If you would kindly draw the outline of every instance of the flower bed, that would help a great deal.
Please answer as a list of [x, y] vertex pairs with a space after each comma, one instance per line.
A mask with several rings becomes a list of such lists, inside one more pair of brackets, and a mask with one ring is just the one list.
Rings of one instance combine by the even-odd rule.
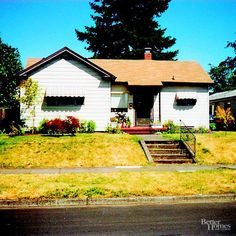
[[77, 131], [79, 127], [80, 129], [80, 124], [79, 119], [76, 118], [72, 116], [67, 116], [66, 119], [54, 118], [56, 119], [50, 120], [44, 120], [40, 126], [39, 131], [45, 134], [57, 135], [58, 134], [69, 134], [74, 135]]

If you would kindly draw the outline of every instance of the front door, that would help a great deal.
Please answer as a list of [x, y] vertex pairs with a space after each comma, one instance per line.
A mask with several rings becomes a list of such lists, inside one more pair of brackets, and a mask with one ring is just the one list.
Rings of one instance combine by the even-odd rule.
[[153, 94], [143, 93], [144, 94], [139, 93], [141, 94], [134, 94], [134, 108], [136, 112], [136, 126], [149, 126], [152, 118], [152, 113], [154, 98]]

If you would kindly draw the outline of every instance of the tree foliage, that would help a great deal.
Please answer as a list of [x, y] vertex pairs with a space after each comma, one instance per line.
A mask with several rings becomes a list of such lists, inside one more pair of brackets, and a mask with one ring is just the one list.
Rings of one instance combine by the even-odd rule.
[[0, 106], [5, 107], [11, 108], [15, 105], [16, 101], [15, 97], [17, 93], [17, 78], [16, 76], [18, 72], [22, 70], [22, 66], [20, 60], [20, 55], [18, 49], [12, 47], [2, 42], [2, 40], [0, 37]]
[[27, 107], [25, 108], [30, 108], [30, 107], [35, 105], [36, 101], [36, 98], [38, 94], [39, 90], [39, 86], [37, 81], [34, 81], [30, 78], [21, 82], [20, 86], [23, 90], [23, 94], [24, 95], [20, 96], [19, 101], [25, 105]]
[[236, 89], [236, 46], [236, 41], [232, 42], [228, 42], [227, 47], [227, 48], [231, 48], [234, 50], [234, 54], [235, 56], [231, 57], [226, 57], [228, 58], [221, 62], [220, 62], [218, 66], [211, 66], [210, 72], [209, 72], [211, 77], [214, 81], [215, 83], [213, 87], [213, 92], [219, 92], [234, 89]]
[[28, 79], [21, 82], [20, 87], [22, 91], [22, 93], [20, 97], [19, 96], [19, 101], [25, 106], [25, 110], [22, 112], [24, 112], [29, 109], [29, 113], [32, 118], [33, 129], [35, 127], [34, 122], [35, 124], [35, 111], [37, 103], [37, 98], [39, 94], [40, 89], [39, 88], [38, 82], [33, 80], [30, 78], [28, 78]]
[[215, 113], [216, 112], [215, 118], [222, 120], [224, 124], [226, 129], [228, 129], [229, 125], [234, 123], [235, 119], [232, 112], [230, 107], [225, 110], [223, 107], [219, 106], [218, 107], [217, 105]]
[[179, 51], [171, 51], [168, 49], [175, 44], [176, 39], [169, 36], [165, 36], [166, 29], [161, 29], [157, 20], [163, 12], [167, 10], [170, 0], [148, 0], [150, 1], [142, 0], [95, 0], [90, 2], [91, 9], [95, 12], [92, 17], [96, 26], [85, 27], [85, 31], [75, 30], [78, 40], [87, 42], [88, 46], [86, 49], [93, 52], [93, 58], [110, 58], [117, 59], [121, 58], [128, 59], [143, 59], [143, 52], [145, 47], [152, 47], [153, 59], [171, 60], [175, 58], [178, 52]]

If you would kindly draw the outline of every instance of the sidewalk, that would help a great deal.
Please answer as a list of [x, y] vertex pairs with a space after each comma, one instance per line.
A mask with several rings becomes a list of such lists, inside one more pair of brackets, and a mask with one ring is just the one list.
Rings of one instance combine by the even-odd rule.
[[90, 198], [88, 197], [84, 199], [74, 198], [49, 199], [28, 199], [6, 200], [0, 200], [0, 209], [9, 208], [18, 208], [41, 207], [70, 207], [93, 206], [108, 206], [110, 205], [115, 206], [119, 205], [121, 206], [134, 205], [167, 204], [200, 203], [235, 202], [236, 198], [236, 194], [214, 194], [212, 195], [199, 195], [177, 196], [168, 196], [140, 197], [106, 198]]
[[163, 172], [193, 172], [203, 170], [229, 169], [231, 169], [236, 170], [236, 165], [185, 165], [183, 164], [179, 165], [175, 165], [171, 164], [169, 165], [147, 166], [125, 166], [107, 167], [103, 167], [81, 168], [43, 168], [21, 169], [0, 169], [0, 174], [55, 174], [78, 173], [103, 173], [118, 172], [122, 171], [129, 172], [152, 171]]

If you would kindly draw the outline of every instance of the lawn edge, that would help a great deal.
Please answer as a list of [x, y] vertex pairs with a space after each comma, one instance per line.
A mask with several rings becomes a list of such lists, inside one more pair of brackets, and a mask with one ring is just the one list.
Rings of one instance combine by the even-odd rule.
[[88, 206], [111, 205], [123, 205], [148, 204], [181, 203], [197, 203], [220, 202], [236, 202], [236, 194], [215, 194], [213, 195], [193, 195], [171, 196], [145, 197], [138, 197], [116, 198], [89, 198], [81, 199], [77, 198], [45, 199], [30, 199], [8, 200], [0, 200], [0, 208], [8, 208], [31, 207], [50, 207], [73, 206]]

